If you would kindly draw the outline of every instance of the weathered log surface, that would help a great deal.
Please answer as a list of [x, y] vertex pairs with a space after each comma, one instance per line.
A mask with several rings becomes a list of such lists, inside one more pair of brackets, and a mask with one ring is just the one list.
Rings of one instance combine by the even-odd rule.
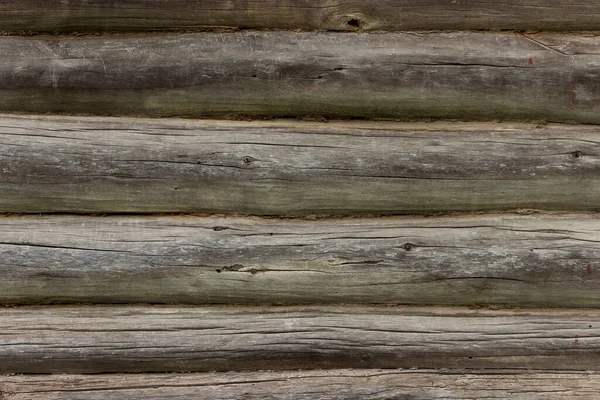
[[0, 111], [49, 113], [81, 113], [106, 115], [211, 116], [249, 115], [270, 116], [322, 115], [336, 117], [429, 118], [540, 120], [563, 122], [600, 123], [600, 40], [594, 35], [454, 32], [366, 34], [270, 32], [239, 32], [137, 37], [37, 38], [0, 37]]
[[317, 123], [286, 121], [254, 122], [233, 122], [115, 118], [4, 117], [0, 118], [0, 212], [130, 213], [147, 212], [194, 212], [272, 215], [351, 214], [393, 214], [447, 211], [500, 210], [524, 208], [591, 211], [600, 209], [600, 157], [600, 129], [596, 127], [561, 125], [538, 126], [529, 124], [345, 122]]
[[485, 311], [460, 308], [360, 307], [266, 308], [238, 307], [234, 308], [128, 307], [48, 307], [5, 309], [0, 311], [0, 373], [92, 373], [115, 372], [190, 372], [277, 369], [352, 368], [503, 368], [567, 370], [598, 370], [600, 366], [600, 310], [533, 310]]
[[60, 216], [0, 218], [0, 302], [26, 304], [84, 302], [98, 303], [287, 304], [340, 303], [433, 304], [495, 304], [550, 307], [600, 307], [599, 285], [600, 233], [599, 215], [521, 216], [510, 215], [328, 220], [313, 221], [176, 216], [170, 217], [94, 217]]
[[526, 400], [569, 399], [583, 399], [596, 400], [600, 392], [600, 375], [596, 372], [555, 372], [512, 370], [456, 370], [452, 371], [428, 370], [351, 370], [338, 370], [246, 372], [184, 374], [102, 375], [0, 376], [0, 395], [3, 400], [35, 400], [39, 399], [82, 400], [115, 400], [127, 399], [153, 400], [182, 397], [220, 400], [241, 399], [320, 399], [324, 400], [347, 399], [387, 400], [392, 399], [451, 399], [472, 400], [505, 398]]
[[600, 30], [600, 5], [594, 1], [558, 0], [509, 0], [501, 2], [486, 2], [478, 0], [447, 1], [443, 0], [266, 0], [259, 1], [239, 0], [178, 0], [174, 1], [154, 0], [119, 0], [115, 1], [95, 0], [5, 0], [0, 5], [0, 31], [31, 31], [86, 32], [102, 30], [115, 31], [129, 31], [167, 29], [203, 29], [219, 27], [355, 31], [353, 30], [437, 30], [501, 29], [524, 30]]

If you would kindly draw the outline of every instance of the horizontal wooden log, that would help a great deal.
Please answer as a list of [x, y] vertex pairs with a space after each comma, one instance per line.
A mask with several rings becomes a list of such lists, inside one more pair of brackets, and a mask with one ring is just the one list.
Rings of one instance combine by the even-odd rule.
[[560, 125], [538, 126], [532, 124], [337, 122], [327, 124], [291, 121], [233, 122], [112, 118], [61, 118], [0, 116], [0, 212], [130, 213], [149, 212], [194, 212], [272, 215], [353, 214], [387, 214], [529, 208], [555, 210], [599, 210], [600, 130], [596, 127]]
[[582, 399], [595, 400], [600, 392], [600, 375], [596, 372], [555, 372], [512, 370], [457, 370], [451, 371], [429, 370], [413, 370], [353, 369], [347, 370], [286, 371], [182, 374], [62, 375], [0, 376], [0, 394], [4, 400], [76, 400], [86, 399], [117, 400], [126, 399], [155, 400], [170, 398], [199, 398], [219, 400], [242, 399], [360, 399], [373, 400], [396, 399], [448, 399], [473, 400], [505, 398], [526, 400], [571, 399]]
[[360, 30], [383, 30], [390, 31], [413, 30], [459, 30], [482, 29], [545, 30], [600, 30], [600, 5], [595, 1], [555, 0], [509, 0], [502, 2], [484, 2], [476, 0], [463, 0], [455, 2], [444, 0], [349, 0], [266, 0], [260, 1], [236, 0], [179, 0], [175, 1], [153, 0], [121, 0], [108, 2], [103, 0], [4, 0], [0, 6], [0, 31], [56, 31], [60, 32], [129, 31], [167, 29], [209, 29], [218, 27], [355, 31]]
[[231, 308], [129, 307], [49, 307], [5, 309], [0, 311], [0, 373], [93, 373], [116, 372], [187, 372], [284, 369], [347, 368], [502, 368], [566, 370], [598, 370], [600, 366], [600, 310], [570, 310], [486, 311], [462, 309], [388, 307], [256, 308], [247, 307]]
[[432, 118], [538, 120], [565, 122], [600, 123], [600, 42], [595, 35], [455, 32], [368, 34], [270, 32], [239, 32], [140, 37], [34, 38], [3, 37], [0, 43], [0, 112], [77, 113], [110, 115], [199, 116], [229, 116], [234, 115], [281, 116], [321, 115], [333, 117]]
[[0, 218], [0, 302], [22, 304], [88, 302], [94, 303], [293, 304], [326, 303], [444, 304], [449, 305], [494, 304], [551, 307], [599, 307], [600, 220], [598, 215], [544, 216], [497, 215], [464, 217], [360, 219], [304, 221], [248, 218], [156, 217], [89, 217], [61, 216]]

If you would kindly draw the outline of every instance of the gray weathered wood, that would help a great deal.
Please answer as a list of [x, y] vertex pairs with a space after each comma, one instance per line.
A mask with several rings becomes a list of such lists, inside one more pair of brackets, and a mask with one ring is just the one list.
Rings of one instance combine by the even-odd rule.
[[108, 118], [4, 117], [0, 117], [0, 212], [191, 212], [290, 215], [368, 213], [373, 214], [530, 208], [560, 210], [599, 210], [600, 129], [596, 127], [559, 125], [539, 126], [528, 124], [337, 122], [328, 124], [290, 121], [234, 122]]
[[598, 370], [600, 366], [600, 310], [570, 310], [484, 311], [459, 308], [361, 307], [263, 308], [241, 307], [236, 308], [122, 307], [47, 307], [7, 309], [0, 310], [0, 373], [189, 372], [247, 370], [337, 368], [502, 368], [569, 370]]
[[513, 215], [327, 220], [315, 221], [178, 216], [117, 217], [35, 216], [0, 218], [0, 302], [29, 304], [82, 302], [119, 303], [193, 303], [308, 304], [320, 303], [495, 304], [552, 307], [600, 307], [598, 289], [600, 282], [600, 216], [583, 214], [562, 216], [548, 215], [517, 216]]
[[352, 370], [279, 371], [230, 373], [94, 375], [66, 375], [0, 376], [0, 396], [4, 393], [3, 400], [76, 400], [120, 400], [125, 398], [131, 400], [154, 400], [170, 398], [190, 398], [219, 400], [242, 399], [276, 399], [305, 400], [364, 399], [368, 400], [401, 399], [451, 399], [472, 400], [505, 398], [526, 400], [571, 399], [582, 399], [597, 400], [600, 393], [600, 375], [596, 372], [556, 372], [509, 370], [392, 370], [371, 369]]
[[239, 32], [140, 37], [30, 38], [0, 37], [0, 111], [172, 116], [229, 116], [238, 114], [269, 116], [322, 115], [336, 117], [433, 118], [539, 120], [600, 123], [600, 42], [595, 35], [454, 32], [369, 34], [266, 32]]
[[508, 0], [501, 2], [470, 0], [451, 1], [445, 0], [265, 0], [258, 1], [240, 0], [119, 0], [115, 1], [97, 0], [4, 0], [0, 5], [0, 31], [54, 31], [65, 32], [74, 31], [85, 32], [102, 30], [125, 31], [168, 29], [203, 29], [219, 27], [262, 28], [353, 31], [358, 30], [437, 30], [502, 29], [525, 30], [600, 30], [600, 6], [597, 1], [555, 0]]

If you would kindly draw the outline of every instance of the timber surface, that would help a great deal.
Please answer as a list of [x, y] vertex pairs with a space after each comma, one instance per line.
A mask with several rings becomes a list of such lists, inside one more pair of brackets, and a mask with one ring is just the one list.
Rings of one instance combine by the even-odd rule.
[[169, 398], [199, 398], [219, 400], [242, 399], [320, 399], [324, 400], [359, 399], [375, 400], [394, 399], [451, 399], [472, 400], [505, 398], [528, 400], [567, 399], [596, 400], [600, 389], [600, 375], [596, 372], [558, 372], [511, 370], [385, 370], [378, 369], [366, 370], [341, 370], [292, 371], [264, 372], [183, 374], [104, 375], [0, 376], [0, 394], [3, 400], [82, 400], [120, 400], [125, 398], [132, 400], [155, 400]]
[[5, 117], [0, 118], [0, 212], [40, 213], [44, 212], [87, 213], [198, 212], [270, 215], [353, 214], [399, 214], [446, 211], [502, 210], [524, 208], [555, 210], [599, 210], [600, 130], [596, 127], [561, 125], [538, 126], [532, 124], [339, 122], [317, 123], [292, 121], [240, 122], [107, 118]]
[[595, 35], [547, 33], [537, 34], [458, 32], [364, 34], [273, 32], [241, 32], [129, 37], [92, 37], [78, 38], [44, 37], [28, 38], [0, 37], [0, 112], [70, 113], [107, 115], [210, 116], [226, 117], [231, 115], [284, 116], [323, 115], [332, 117], [401, 118], [458, 118], [464, 120], [508, 119], [513, 120], [544, 120], [562, 122], [600, 123], [600, 42]]
[[0, 302], [25, 304], [81, 302], [90, 303], [294, 304], [336, 303], [435, 304], [495, 304], [550, 307], [600, 307], [598, 288], [600, 281], [600, 220], [598, 215], [501, 215], [484, 216], [321, 220], [316, 221], [178, 216], [115, 217], [37, 216], [0, 218]]
[[249, 370], [338, 368], [503, 368], [569, 370], [598, 370], [600, 350], [600, 310], [530, 310], [488, 311], [453, 308], [294, 307], [290, 308], [215, 307], [201, 308], [167, 307], [96, 307], [53, 307], [0, 309], [0, 373], [95, 373], [118, 372], [191, 372]]
[[387, 31], [418, 30], [460, 30], [483, 29], [540, 30], [600, 30], [600, 5], [595, 1], [557, 0], [508, 0], [501, 2], [470, 0], [453, 1], [443, 0], [268, 0], [259, 1], [239, 0], [178, 0], [174, 1], [154, 0], [119, 0], [115, 1], [95, 0], [4, 0], [0, 6], [0, 30], [7, 31], [93, 32], [105, 30], [112, 31], [127, 31], [173, 29], [207, 29], [223, 27], [248, 28], [323, 30], [383, 30]]

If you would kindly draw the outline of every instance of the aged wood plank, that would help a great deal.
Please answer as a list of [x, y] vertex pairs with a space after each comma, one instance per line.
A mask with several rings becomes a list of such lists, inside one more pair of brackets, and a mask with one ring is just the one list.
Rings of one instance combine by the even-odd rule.
[[472, 0], [451, 1], [443, 0], [266, 0], [259, 1], [239, 0], [178, 0], [174, 1], [154, 0], [119, 0], [115, 1], [95, 0], [5, 0], [0, 5], [0, 31], [33, 31], [86, 32], [102, 30], [115, 31], [129, 31], [167, 29], [203, 29], [219, 27], [321, 30], [383, 30], [387, 31], [410, 30], [459, 30], [482, 29], [545, 30], [600, 30], [600, 5], [594, 1], [558, 0], [510, 0], [499, 2]]
[[57, 375], [0, 376], [0, 395], [4, 393], [3, 400], [31, 400], [44, 399], [77, 400], [86, 399], [91, 400], [132, 399], [155, 400], [168, 398], [187, 397], [219, 400], [242, 399], [369, 399], [373, 400], [394, 399], [451, 399], [472, 400], [505, 398], [529, 400], [566, 399], [582, 399], [596, 400], [600, 392], [600, 375], [596, 372], [558, 372], [511, 370], [445, 370], [348, 369], [342, 370], [244, 372], [182, 374]]
[[229, 116], [233, 115], [284, 116], [321, 115], [336, 117], [429, 118], [540, 120], [566, 122], [600, 123], [600, 42], [595, 35], [454, 32], [367, 34], [268, 32], [240, 32], [134, 37], [91, 37], [81, 38], [47, 37], [28, 38], [6, 37], [0, 39], [0, 112], [79, 113], [110, 115], [201, 116]]
[[495, 304], [550, 307], [600, 307], [598, 288], [600, 281], [600, 216], [584, 215], [509, 215], [328, 220], [311, 221], [266, 219], [175, 216], [120, 217], [34, 216], [0, 218], [0, 302], [25, 304], [87, 302], [95, 303], [292, 304], [334, 303], [437, 304]]
[[600, 129], [596, 127], [561, 125], [537, 126], [533, 124], [337, 122], [325, 124], [293, 121], [239, 122], [106, 118], [4, 117], [0, 118], [0, 212], [195, 212], [273, 215], [350, 214], [387, 214], [529, 208], [556, 210], [599, 210]]
[[109, 307], [47, 307], [6, 309], [0, 310], [0, 373], [90, 373], [113, 372], [189, 372], [280, 369], [347, 368], [503, 368], [566, 370], [598, 370], [600, 354], [600, 310], [531, 310], [485, 311], [460, 308], [360, 307], [270, 307], [206, 308], [113, 306]]

